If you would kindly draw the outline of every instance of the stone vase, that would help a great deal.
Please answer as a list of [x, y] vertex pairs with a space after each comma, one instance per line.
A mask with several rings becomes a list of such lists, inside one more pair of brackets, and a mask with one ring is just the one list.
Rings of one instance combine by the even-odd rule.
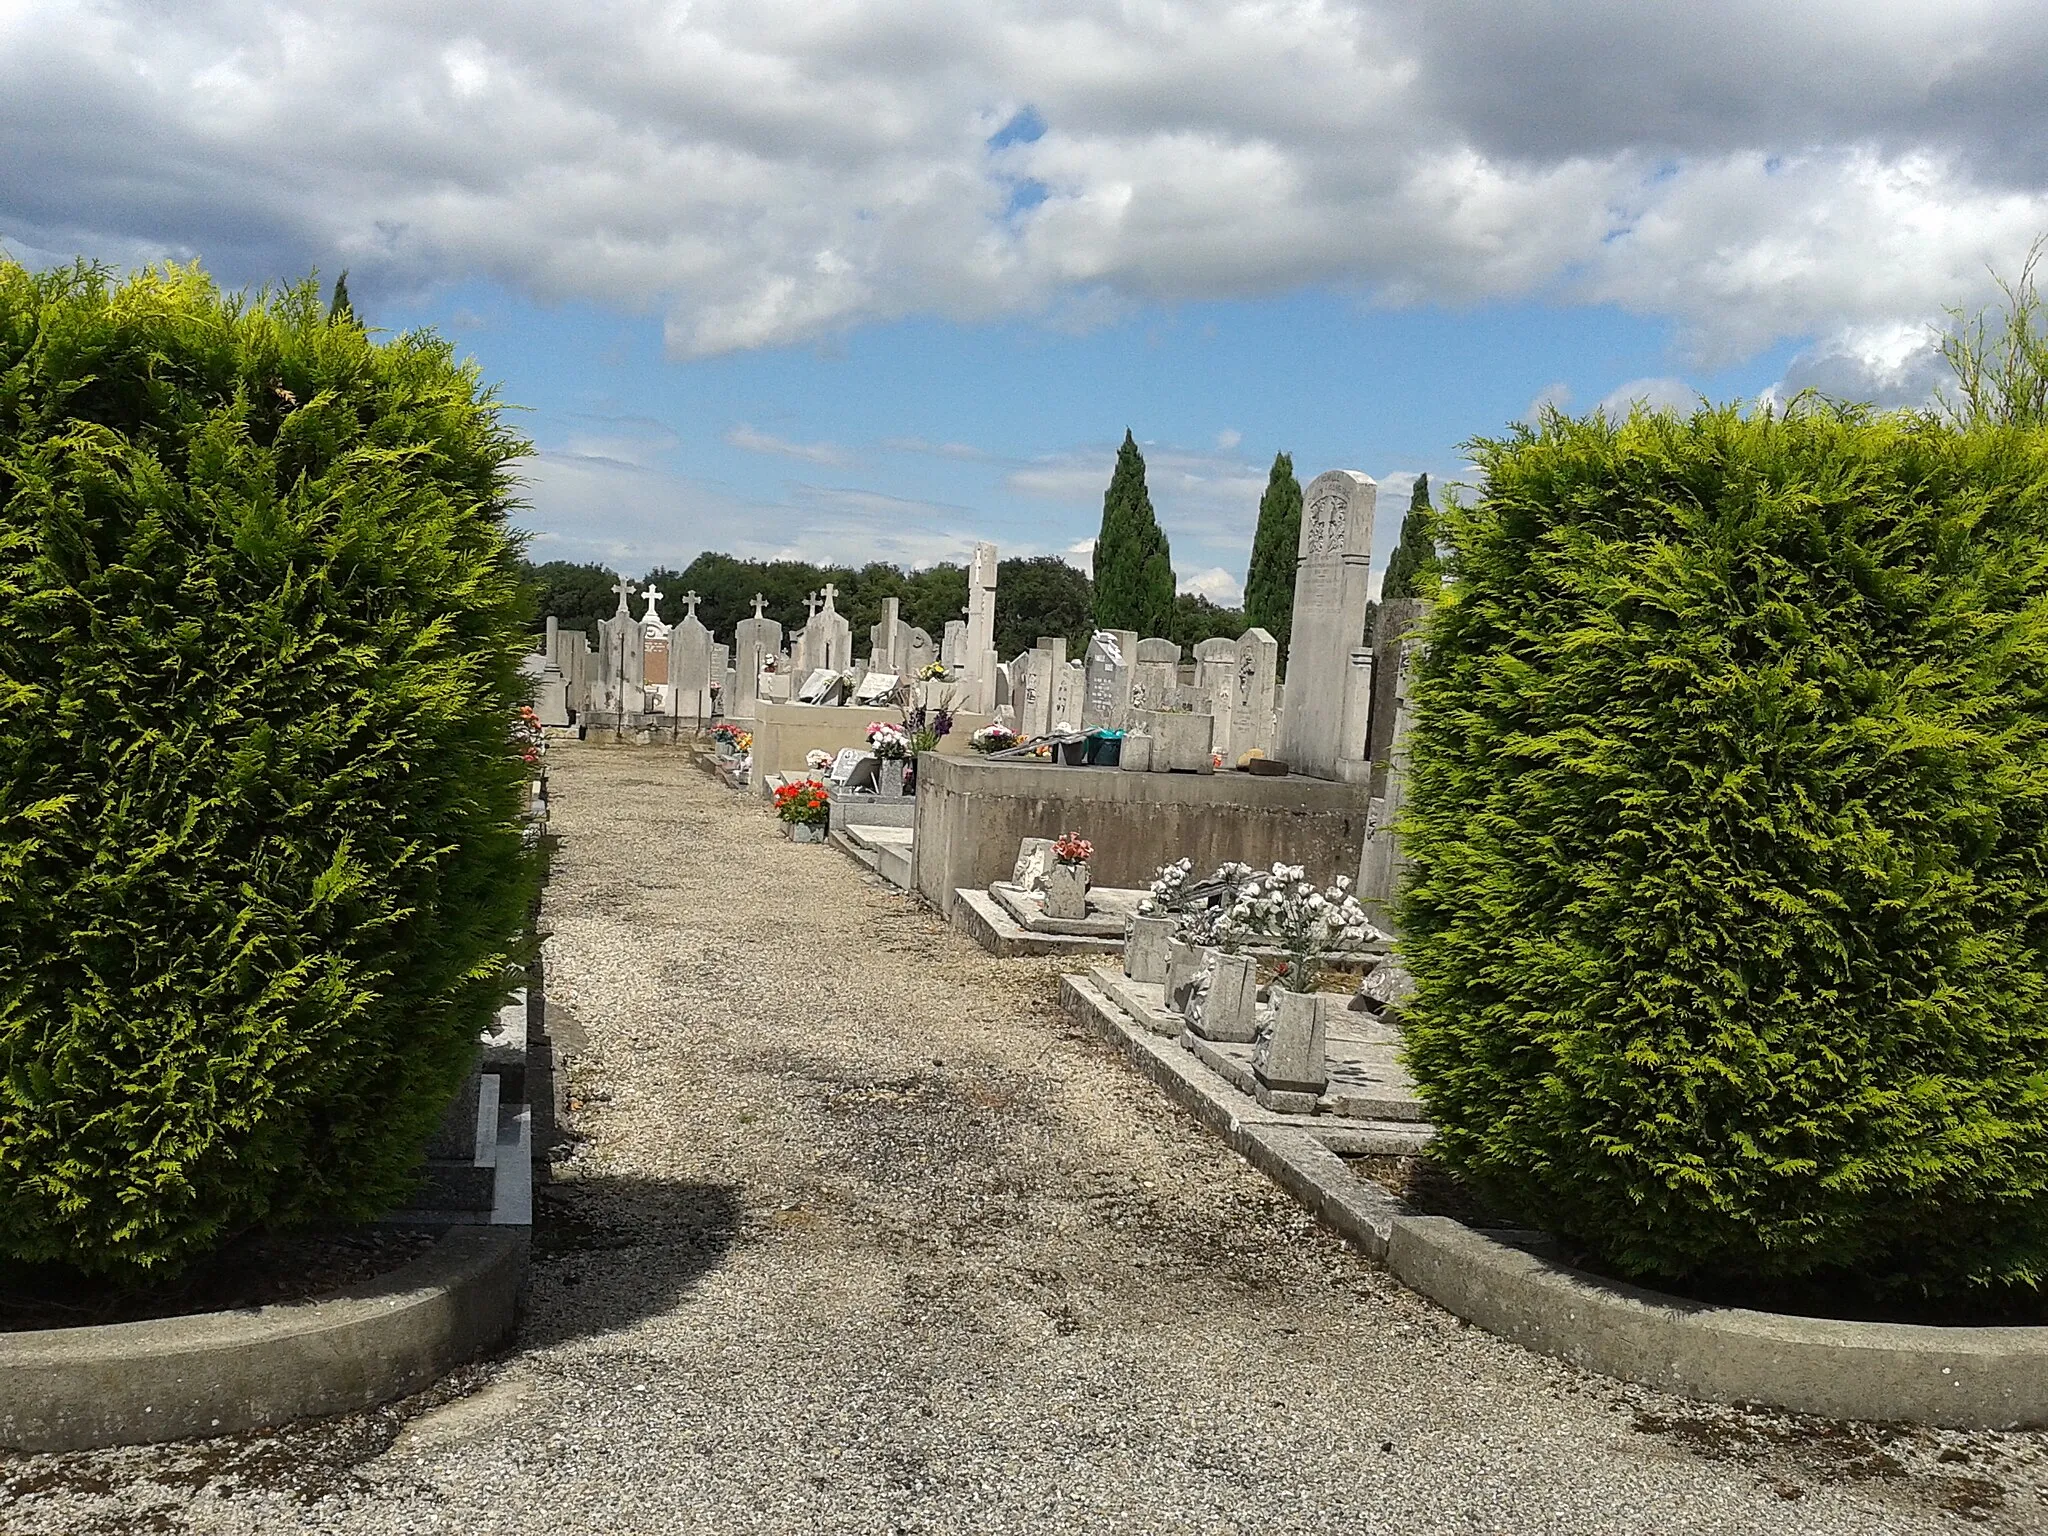
[[787, 835], [791, 841], [799, 843], [824, 843], [827, 839], [827, 827], [823, 824], [787, 823], [783, 824]]
[[1199, 1018], [1190, 1016], [1190, 1029], [1204, 1039], [1233, 1043], [1253, 1043], [1257, 1037], [1256, 1001], [1258, 988], [1256, 962], [1251, 955], [1216, 953], [1210, 964], [1208, 989]]
[[1124, 738], [1119, 765], [1123, 770], [1133, 772], [1150, 772], [1152, 759], [1152, 739], [1147, 735], [1132, 733]]
[[1089, 882], [1089, 873], [1087, 864], [1055, 863], [1046, 874], [1045, 909], [1047, 917], [1063, 920], [1078, 920], [1086, 917], [1086, 898]]
[[1176, 922], [1172, 917], [1139, 916], [1134, 918], [1132, 931], [1125, 945], [1124, 963], [1125, 973], [1130, 980], [1144, 984], [1164, 985], [1167, 977], [1169, 945], [1174, 937]]
[[903, 797], [907, 764], [905, 759], [884, 759], [879, 762], [876, 779], [878, 797], [898, 800]]
[[1274, 1010], [1270, 1026], [1259, 1035], [1253, 1054], [1256, 1099], [1263, 1107], [1287, 1113], [1314, 1113], [1316, 1102], [1327, 1086], [1326, 1046], [1328, 1013], [1319, 994], [1282, 990], [1274, 992]]
[[1170, 1011], [1184, 1014], [1190, 997], [1217, 951], [1176, 938], [1169, 940], [1164, 1005]]

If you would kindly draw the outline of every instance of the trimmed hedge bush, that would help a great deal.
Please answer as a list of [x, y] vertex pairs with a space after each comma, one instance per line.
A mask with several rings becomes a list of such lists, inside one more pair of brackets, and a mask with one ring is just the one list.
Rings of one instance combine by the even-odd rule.
[[0, 262], [0, 1255], [118, 1274], [179, 1261], [252, 1227], [367, 1218], [409, 1196], [425, 1142], [469, 1063], [515, 958], [533, 885], [517, 824], [527, 774], [508, 734], [519, 701], [524, 599], [506, 513], [510, 460], [521, 451], [474, 372], [428, 334], [376, 343], [349, 319], [329, 323], [311, 283], [250, 299], [222, 296], [198, 269], [165, 268], [118, 283], [89, 267], [37, 275]]
[[2048, 441], [1801, 402], [1788, 412], [1563, 420], [1473, 445], [1485, 477], [1481, 500], [1443, 513], [1456, 582], [1432, 616], [1417, 682], [1402, 943], [1418, 983], [1408, 1049], [1449, 1165], [1626, 1272], [1675, 1280], [1795, 1277], [1930, 1294], [2041, 1280], [2048, 1267]]

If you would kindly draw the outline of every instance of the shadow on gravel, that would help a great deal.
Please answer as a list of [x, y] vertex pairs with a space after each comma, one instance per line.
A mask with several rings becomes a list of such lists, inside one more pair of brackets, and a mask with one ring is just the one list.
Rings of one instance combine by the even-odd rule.
[[615, 1176], [567, 1179], [536, 1188], [532, 1291], [520, 1345], [537, 1346], [608, 1331], [670, 1309], [737, 1244], [744, 1223], [741, 1192], [738, 1186]]

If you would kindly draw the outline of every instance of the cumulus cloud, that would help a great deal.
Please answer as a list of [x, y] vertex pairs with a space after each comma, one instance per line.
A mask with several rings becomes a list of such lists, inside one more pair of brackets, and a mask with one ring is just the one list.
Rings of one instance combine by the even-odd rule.
[[1214, 567], [1179, 578], [1177, 588], [1179, 592], [1197, 595], [1223, 607], [1232, 608], [1239, 606], [1243, 599], [1243, 589], [1239, 579], [1223, 568]]
[[[1568, 6], [1496, 0], [1183, 0], [1169, 7], [1090, 0], [872, 0], [820, 8], [810, 0], [634, 0], [569, 9], [536, 0], [334, 7], [289, 0], [255, 8], [219, 0], [0, 0], [0, 236], [32, 258], [200, 256], [234, 282], [346, 265], [365, 294], [483, 277], [547, 301], [582, 300], [658, 315], [679, 357], [808, 341], [868, 322], [919, 314], [966, 321], [1016, 315], [1083, 330], [1155, 301], [1244, 296], [1329, 284], [1387, 303], [1457, 303], [1537, 295], [1675, 317], [1692, 356], [1714, 365], [1786, 337], [1863, 336], [1985, 295], [1987, 261], [2011, 271], [2048, 219], [2048, 151], [2033, 119], [2048, 54], [2048, 9], [2014, 0], [1945, 4], [1729, 1], [1705, 27], [1627, 0]], [[1813, 367], [1856, 350], [1821, 343]]]
[[1652, 412], [1668, 412], [1685, 415], [1691, 413], [1700, 403], [1700, 393], [1682, 379], [1674, 377], [1637, 378], [1618, 386], [1602, 399], [1597, 409], [1612, 417], [1625, 417], [1638, 408]]

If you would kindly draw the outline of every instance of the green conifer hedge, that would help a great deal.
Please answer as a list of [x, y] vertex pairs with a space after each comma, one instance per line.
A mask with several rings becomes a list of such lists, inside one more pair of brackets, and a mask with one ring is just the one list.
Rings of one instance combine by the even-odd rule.
[[521, 450], [475, 375], [430, 335], [376, 342], [347, 314], [330, 321], [311, 283], [250, 299], [222, 296], [195, 265], [115, 281], [87, 267], [37, 275], [0, 261], [0, 1255], [120, 1274], [176, 1262], [254, 1226], [369, 1217], [408, 1196], [423, 1147], [500, 996], [533, 888], [517, 825], [527, 771], [510, 742], [526, 603], [506, 514], [510, 462]]
[[1474, 445], [1486, 482], [1475, 504], [1443, 510], [1455, 582], [1432, 618], [1417, 684], [1402, 942], [1418, 983], [1408, 1049], [1448, 1163], [1629, 1273], [1674, 1279], [1806, 1276], [1936, 1294], [2048, 1275], [2048, 438], [2009, 429], [1959, 433], [1932, 421], [1801, 403], [1789, 412], [1564, 420]]

